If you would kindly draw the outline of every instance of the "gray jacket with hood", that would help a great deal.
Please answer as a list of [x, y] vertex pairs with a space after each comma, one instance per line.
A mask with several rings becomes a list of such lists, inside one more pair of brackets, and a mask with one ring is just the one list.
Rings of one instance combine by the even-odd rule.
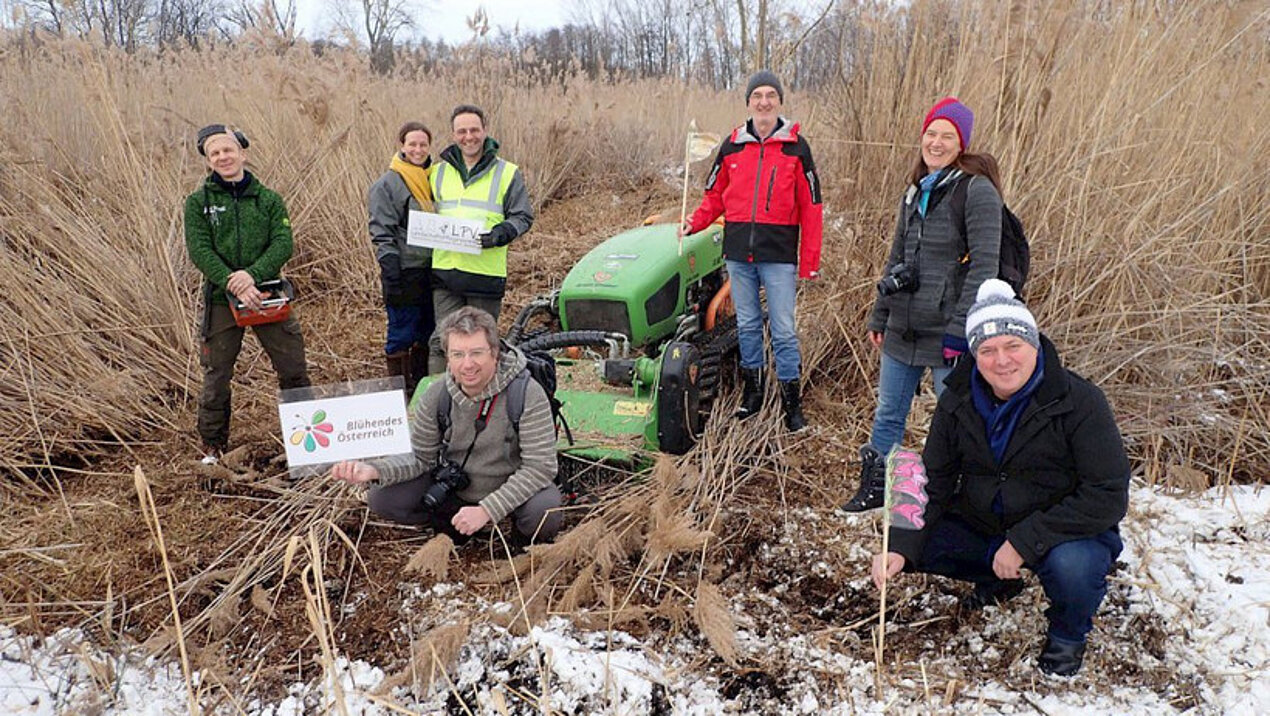
[[400, 174], [390, 169], [382, 175], [368, 190], [369, 230], [371, 239], [376, 251], [376, 259], [382, 266], [386, 258], [399, 257], [401, 269], [429, 268], [431, 264], [431, 249], [406, 245], [409, 211], [423, 211], [422, 207], [414, 197]]
[[[980, 284], [998, 274], [1001, 233], [1002, 198], [987, 177], [967, 175], [954, 169], [932, 191], [925, 218], [918, 210], [920, 190], [911, 185], [900, 203], [892, 247], [883, 275], [902, 261], [910, 266], [918, 266], [919, 286], [916, 292], [900, 292], [877, 299], [868, 320], [868, 330], [884, 332], [883, 352], [895, 359], [910, 366], [943, 366], [942, 346], [945, 333], [964, 339], [966, 316]], [[968, 181], [965, 210], [966, 239], [962, 238], [951, 208], [952, 189], [958, 181]], [[968, 250], [969, 262], [961, 263]]]
[[[457, 494], [463, 501], [483, 506], [496, 523], [553, 481], [557, 475], [556, 434], [546, 393], [535, 380], [528, 380], [524, 408], [518, 432], [514, 430], [506, 411], [505, 392], [511, 382], [526, 366], [526, 358], [516, 349], [503, 345], [500, 350], [496, 374], [484, 391], [474, 398], [468, 397], [448, 373], [428, 386], [410, 414], [412, 456], [405, 460], [388, 459], [375, 461], [380, 473], [379, 485], [387, 485], [429, 474], [435, 465], [442, 438], [438, 431], [437, 410], [441, 390], [447, 391], [452, 399], [447, 457], [456, 464], [463, 464], [470, 445], [473, 449], [464, 467], [472, 483]], [[476, 421], [482, 401], [494, 399], [486, 427], [477, 434]]]

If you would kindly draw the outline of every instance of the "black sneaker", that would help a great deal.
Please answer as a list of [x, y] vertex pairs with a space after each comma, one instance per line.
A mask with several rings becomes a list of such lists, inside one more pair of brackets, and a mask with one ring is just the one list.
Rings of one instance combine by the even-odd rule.
[[1085, 649], [1085, 642], [1070, 642], [1047, 636], [1046, 641], [1038, 658], [1038, 668], [1046, 674], [1058, 676], [1074, 676], [1082, 666]]
[[1020, 594], [1023, 590], [1024, 584], [1022, 579], [1012, 579], [1008, 580], [998, 580], [976, 584], [971, 594], [962, 599], [962, 607], [967, 610], [980, 610], [989, 605], [1000, 605]]

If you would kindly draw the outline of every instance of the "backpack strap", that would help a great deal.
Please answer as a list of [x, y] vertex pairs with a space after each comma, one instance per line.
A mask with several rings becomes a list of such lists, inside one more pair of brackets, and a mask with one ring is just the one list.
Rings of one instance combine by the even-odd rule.
[[447, 442], [446, 434], [451, 426], [450, 417], [452, 406], [452, 397], [444, 383], [444, 378], [437, 406], [436, 421], [439, 434], [443, 445]]
[[514, 431], [519, 432], [520, 422], [524, 412], [528, 382], [531, 378], [528, 368], [524, 368], [513, 378], [506, 391], [506, 406], [507, 414]]
[[[506, 408], [508, 416], [514, 430], [519, 433], [520, 422], [525, 407], [527, 388], [530, 380], [534, 377], [527, 366], [515, 377], [509, 385], [506, 392]], [[547, 398], [553, 421], [553, 425], [557, 422], [564, 427], [569, 444], [573, 445], [574, 441], [571, 431], [560, 410], [561, 404], [555, 396], [548, 393]]]
[[974, 179], [976, 175], [970, 173], [964, 180], [960, 180], [953, 188], [950, 198], [950, 209], [954, 219], [954, 223], [959, 232], [962, 243], [963, 249], [959, 263], [964, 265], [969, 262], [968, 230], [966, 224], [966, 205], [969, 186]]

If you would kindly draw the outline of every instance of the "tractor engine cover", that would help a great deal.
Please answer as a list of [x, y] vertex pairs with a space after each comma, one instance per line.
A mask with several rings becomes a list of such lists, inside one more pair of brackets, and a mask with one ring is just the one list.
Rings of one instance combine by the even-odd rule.
[[675, 334], [680, 317], [699, 308], [687, 305], [689, 288], [723, 267], [722, 228], [716, 224], [683, 240], [683, 252], [680, 256], [675, 224], [654, 224], [633, 229], [607, 239], [588, 252], [567, 274], [559, 291], [559, 314], [562, 331], [595, 330], [625, 334], [634, 346], [645, 347], [654, 345]]

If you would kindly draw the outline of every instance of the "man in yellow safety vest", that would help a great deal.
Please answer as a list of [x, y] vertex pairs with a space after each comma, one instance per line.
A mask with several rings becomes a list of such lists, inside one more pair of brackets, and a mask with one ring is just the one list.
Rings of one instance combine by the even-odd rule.
[[[500, 143], [486, 135], [486, 119], [483, 110], [473, 105], [459, 105], [451, 112], [452, 144], [443, 151], [431, 170], [430, 177], [436, 212], [441, 215], [484, 221], [486, 232], [480, 236], [482, 249], [478, 255], [438, 249], [432, 253], [432, 283], [434, 312], [438, 326], [447, 315], [464, 306], [475, 306], [498, 318], [506, 282], [508, 245], [530, 229], [534, 216], [523, 174], [516, 165], [497, 156]], [[429, 371], [435, 374], [445, 370], [446, 363], [438, 335], [434, 333], [430, 342]]]

